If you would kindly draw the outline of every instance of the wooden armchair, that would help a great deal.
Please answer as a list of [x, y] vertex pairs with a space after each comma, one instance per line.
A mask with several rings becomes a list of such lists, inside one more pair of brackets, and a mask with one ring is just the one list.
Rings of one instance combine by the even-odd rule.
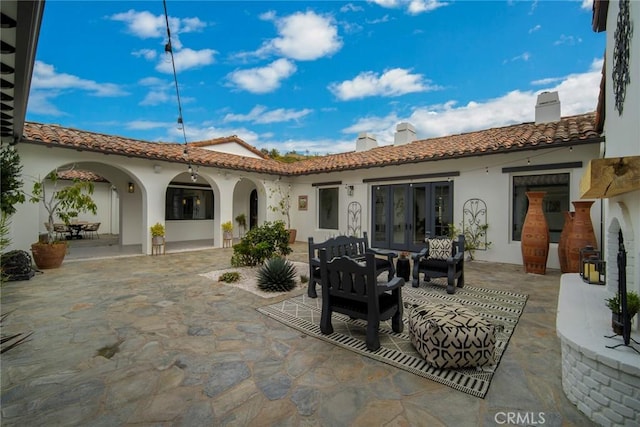
[[312, 237], [308, 238], [309, 252], [309, 275], [308, 296], [312, 298], [317, 298], [315, 286], [320, 283], [320, 265], [319, 252], [322, 248], [327, 250], [327, 257], [329, 261], [335, 257], [346, 256], [356, 259], [364, 259], [365, 253], [371, 253], [375, 255], [374, 261], [376, 266], [376, 274], [379, 275], [384, 272], [388, 272], [388, 280], [390, 281], [395, 275], [396, 271], [393, 259], [397, 256], [396, 252], [370, 248], [369, 249], [367, 233], [365, 231], [362, 238], [350, 236], [337, 236], [320, 243], [315, 243]]
[[378, 283], [374, 254], [370, 252], [364, 255], [364, 262], [344, 256], [334, 258], [329, 262], [327, 249], [321, 249], [319, 254], [320, 262], [322, 298], [322, 308], [320, 326], [322, 334], [333, 334], [333, 327], [331, 321], [333, 311], [341, 313], [353, 318], [367, 320], [366, 341], [367, 348], [371, 351], [376, 351], [381, 347], [378, 333], [380, 321], [392, 319], [392, 328], [394, 332], [403, 332], [403, 309], [401, 289], [404, 284], [404, 278], [396, 277], [386, 283]]
[[426, 243], [426, 247], [412, 257], [413, 261], [412, 286], [418, 288], [420, 280], [420, 274], [424, 274], [424, 280], [428, 282], [433, 278], [440, 277], [447, 277], [447, 293], [454, 295], [457, 278], [457, 287], [462, 288], [464, 285], [464, 254], [465, 240], [464, 235], [459, 235], [454, 241], [446, 237], [442, 237], [427, 239]]

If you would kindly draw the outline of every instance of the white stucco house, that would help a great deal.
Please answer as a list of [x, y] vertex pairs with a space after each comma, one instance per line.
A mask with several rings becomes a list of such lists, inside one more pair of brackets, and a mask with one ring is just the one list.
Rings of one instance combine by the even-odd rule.
[[[157, 222], [165, 223], [168, 241], [209, 240], [212, 247], [222, 247], [221, 224], [244, 212], [250, 226], [285, 218], [269, 209], [283, 192], [291, 197], [291, 228], [296, 228], [299, 241], [368, 232], [372, 246], [411, 251], [423, 246], [425, 236], [447, 234], [449, 224], [488, 224], [486, 245], [474, 254], [480, 260], [521, 265], [520, 234], [526, 208], [526, 190], [546, 190], [545, 208], [551, 236], [548, 268], [559, 268], [557, 244], [563, 225], [562, 211], [571, 210], [571, 200], [595, 199], [590, 216], [607, 265], [605, 287], [568, 285], [574, 294], [562, 291], [576, 276], [562, 275], [558, 329], [562, 345], [564, 390], [577, 407], [600, 425], [637, 425], [640, 408], [640, 358], [629, 348], [607, 349], [604, 340], [608, 314], [602, 300], [617, 291], [619, 282], [616, 261], [622, 237], [627, 254], [625, 277], [628, 290], [640, 292], [640, 33], [640, 3], [629, 1], [594, 1], [593, 30], [608, 32], [599, 105], [595, 113], [561, 118], [562, 94], [540, 93], [534, 122], [422, 140], [409, 123], [398, 123], [394, 146], [377, 146], [374, 134], [360, 134], [351, 152], [314, 158], [291, 164], [273, 161], [235, 135], [186, 144], [148, 142], [108, 135], [38, 123], [25, 123], [24, 118], [44, 1], [3, 1], [1, 12], [9, 18], [1, 33], [3, 43], [15, 48], [16, 54], [3, 55], [3, 94], [2, 113], [1, 143], [14, 145], [22, 158], [25, 186], [55, 170], [72, 168], [96, 174], [98, 216], [81, 218], [102, 223], [102, 231], [119, 235], [119, 245], [140, 244], [142, 254], [151, 254], [150, 226]], [[11, 220], [10, 239], [14, 248], [27, 250], [44, 230], [42, 211], [27, 203], [20, 205]], [[633, 329], [637, 337], [638, 318]]]

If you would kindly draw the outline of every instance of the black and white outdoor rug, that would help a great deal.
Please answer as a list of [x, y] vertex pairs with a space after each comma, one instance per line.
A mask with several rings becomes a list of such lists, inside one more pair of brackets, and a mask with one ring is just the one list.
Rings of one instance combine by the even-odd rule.
[[[334, 333], [325, 336], [320, 332], [321, 298], [313, 299], [304, 294], [270, 305], [258, 308], [258, 311], [293, 328], [315, 337], [360, 354], [443, 384], [477, 397], [484, 398], [489, 388], [491, 381], [523, 310], [528, 297], [527, 295], [508, 291], [493, 290], [470, 286], [457, 288], [454, 295], [446, 294], [445, 284], [433, 285], [424, 283], [417, 289], [408, 284], [403, 287], [403, 300], [404, 304], [421, 305], [427, 303], [455, 303], [462, 304], [476, 311], [496, 325], [503, 325], [496, 332], [495, 364], [481, 368], [441, 369], [429, 365], [414, 348], [409, 339], [407, 317], [409, 310], [405, 309], [405, 326], [403, 334], [392, 332], [390, 321], [381, 323], [380, 330], [380, 338], [381, 348], [374, 352], [367, 350], [365, 342], [366, 322], [337, 313], [333, 314], [332, 321]], [[438, 283], [436, 278], [432, 283]]]

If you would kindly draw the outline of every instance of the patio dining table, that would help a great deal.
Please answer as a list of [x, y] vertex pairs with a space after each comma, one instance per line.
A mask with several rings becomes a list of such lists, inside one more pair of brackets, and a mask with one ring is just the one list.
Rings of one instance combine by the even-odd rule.
[[88, 224], [86, 223], [70, 223], [72, 224], [67, 224], [67, 230], [68, 234], [67, 236], [67, 240], [78, 239], [82, 239], [83, 237], [81, 233], [86, 225]]

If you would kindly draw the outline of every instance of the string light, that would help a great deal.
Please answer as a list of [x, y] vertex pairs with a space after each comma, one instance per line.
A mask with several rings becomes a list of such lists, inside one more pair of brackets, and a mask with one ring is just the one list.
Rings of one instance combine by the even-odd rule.
[[573, 151], [573, 147], [571, 145], [569, 148], [570, 153], [571, 152]]
[[489, 172], [489, 168], [487, 167], [485, 167], [485, 171], [487, 175]]
[[527, 165], [530, 165], [531, 161], [530, 162], [530, 158], [527, 158]]
[[171, 35], [166, 0], [163, 0], [165, 19], [167, 34], [167, 42], [165, 45], [165, 53], [169, 55], [171, 60], [177, 99], [178, 109], [178, 117], [177, 121], [178, 125], [178, 130], [182, 131], [184, 143], [183, 157], [188, 161], [188, 170], [191, 175], [191, 179], [195, 182], [197, 179], [197, 172], [194, 171], [191, 165], [191, 161], [187, 159], [189, 158], [188, 146], [186, 134], [186, 130], [184, 125], [179, 86], [177, 78], [177, 73], [175, 64], [175, 60], [172, 47]]

